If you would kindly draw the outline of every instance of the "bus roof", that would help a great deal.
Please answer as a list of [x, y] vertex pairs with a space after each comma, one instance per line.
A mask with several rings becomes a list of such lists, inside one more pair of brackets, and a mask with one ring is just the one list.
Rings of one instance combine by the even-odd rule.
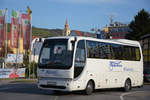
[[76, 38], [77, 40], [81, 40], [81, 39], [95, 41], [103, 42], [112, 43], [126, 45], [135, 46], [139, 46], [140, 45], [138, 41], [136, 41], [125, 39], [100, 39], [89, 37], [73, 36], [60, 36], [56, 37], [49, 37], [45, 39], [72, 39]]

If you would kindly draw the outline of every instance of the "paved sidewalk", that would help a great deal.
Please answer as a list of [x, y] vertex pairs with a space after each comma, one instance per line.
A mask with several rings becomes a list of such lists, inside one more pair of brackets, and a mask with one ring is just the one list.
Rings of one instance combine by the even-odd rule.
[[10, 83], [14, 80], [0, 80], [0, 85], [6, 84], [9, 83]]
[[12, 83], [27, 82], [37, 82], [37, 79], [9, 79], [7, 80], [3, 79], [5, 80], [0, 80], [0, 85]]

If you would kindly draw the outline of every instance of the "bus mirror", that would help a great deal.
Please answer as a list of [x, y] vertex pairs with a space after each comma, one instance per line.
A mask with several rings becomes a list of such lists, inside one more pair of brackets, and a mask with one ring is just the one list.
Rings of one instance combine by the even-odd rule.
[[76, 41], [72, 40], [68, 42], [68, 51], [72, 51], [73, 47], [73, 45], [76, 43], [74, 42]]
[[72, 51], [72, 44], [70, 42], [68, 45], [68, 51]]

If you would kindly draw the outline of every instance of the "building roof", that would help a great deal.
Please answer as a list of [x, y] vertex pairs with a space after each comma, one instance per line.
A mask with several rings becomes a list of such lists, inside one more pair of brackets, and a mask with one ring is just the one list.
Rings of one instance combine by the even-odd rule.
[[147, 35], [141, 36], [141, 40], [142, 39], [149, 37], [150, 37], [150, 34], [145, 34]]
[[70, 34], [70, 36], [79, 36], [92, 37], [96, 38], [97, 36], [97, 34], [86, 32], [81, 31], [77, 30], [72, 30]]
[[83, 32], [77, 30], [73, 31], [79, 36], [84, 36], [83, 33]]

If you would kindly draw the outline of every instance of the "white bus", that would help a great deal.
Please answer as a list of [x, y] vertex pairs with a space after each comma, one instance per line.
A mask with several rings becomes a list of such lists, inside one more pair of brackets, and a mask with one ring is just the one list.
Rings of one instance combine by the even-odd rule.
[[87, 94], [92, 94], [92, 93], [95, 89], [110, 88], [122, 88], [126, 91], [130, 91], [132, 87], [139, 87], [143, 85], [143, 60], [142, 51], [139, 42], [135, 41], [127, 40], [124, 39], [112, 40], [97, 39], [88, 37], [76, 37], [72, 36], [70, 37], [53, 37], [45, 39], [40, 54], [38, 65], [38, 87], [42, 89], [46, 89], [62, 91], [70, 91], [85, 90], [86, 95]]

